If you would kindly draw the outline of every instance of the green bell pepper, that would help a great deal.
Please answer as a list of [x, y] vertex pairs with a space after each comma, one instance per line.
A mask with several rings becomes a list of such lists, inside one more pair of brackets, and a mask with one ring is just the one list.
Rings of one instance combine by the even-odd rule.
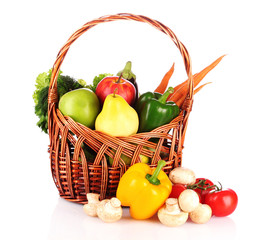
[[167, 101], [168, 96], [172, 93], [174, 89], [170, 86], [167, 91], [163, 94], [158, 93], [154, 92], [147, 92], [141, 95], [138, 100], [135, 107], [137, 112], [139, 116], [139, 132], [147, 132], [152, 130], [165, 124], [168, 124], [173, 119], [179, 115], [180, 111], [179, 107], [177, 106], [175, 102], [171, 101]]

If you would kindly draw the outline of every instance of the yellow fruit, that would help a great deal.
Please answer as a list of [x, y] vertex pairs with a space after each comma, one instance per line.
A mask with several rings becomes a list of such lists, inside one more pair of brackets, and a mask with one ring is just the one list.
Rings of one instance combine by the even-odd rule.
[[141, 154], [139, 155], [141, 163], [147, 163], [145, 164], [149, 163], [149, 159], [150, 161], [149, 157]]
[[113, 93], [107, 96], [104, 102], [102, 110], [96, 119], [95, 124], [95, 129], [102, 132], [106, 133], [112, 136], [129, 136], [138, 132], [139, 120], [137, 112], [126, 102], [124, 98], [119, 95]]

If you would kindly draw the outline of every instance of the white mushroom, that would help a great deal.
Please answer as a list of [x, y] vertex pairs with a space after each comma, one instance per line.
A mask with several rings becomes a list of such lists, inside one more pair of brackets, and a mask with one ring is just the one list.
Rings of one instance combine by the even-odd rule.
[[187, 189], [182, 192], [181, 193], [178, 199], [178, 202], [181, 209], [185, 212], [190, 212], [194, 211], [199, 204], [199, 197], [197, 193], [193, 190], [189, 189]]
[[189, 216], [192, 221], [196, 223], [201, 224], [205, 223], [209, 221], [212, 215], [212, 211], [209, 205], [200, 203], [197, 208], [193, 211], [189, 213]]
[[179, 207], [178, 202], [178, 200], [174, 198], [168, 198], [165, 203], [165, 205], [158, 210], [158, 217], [161, 223], [165, 225], [170, 227], [174, 227], [179, 226], [183, 224], [187, 221], [188, 217], [188, 213], [183, 212]]
[[122, 214], [121, 201], [117, 198], [114, 197], [109, 200], [109, 199], [102, 200], [99, 204], [97, 208], [97, 214], [100, 219], [105, 222], [114, 222], [119, 221], [122, 216]]
[[85, 213], [90, 216], [96, 217], [97, 215], [97, 207], [100, 202], [99, 199], [99, 194], [95, 193], [87, 193], [87, 197], [88, 203], [86, 204], [84, 204], [83, 208]]
[[169, 178], [173, 184], [180, 183], [178, 184], [190, 185], [195, 183], [196, 182], [196, 178], [195, 173], [191, 170], [187, 168], [181, 167], [176, 167], [178, 168], [174, 168], [169, 174]]

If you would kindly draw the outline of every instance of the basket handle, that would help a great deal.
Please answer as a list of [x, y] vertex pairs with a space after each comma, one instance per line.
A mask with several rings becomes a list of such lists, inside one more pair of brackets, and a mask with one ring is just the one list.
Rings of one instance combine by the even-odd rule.
[[132, 20], [147, 23], [151, 25], [155, 28], [168, 35], [175, 44], [179, 50], [183, 58], [184, 63], [186, 72], [188, 77], [188, 86], [187, 101], [192, 104], [193, 98], [193, 86], [192, 73], [191, 62], [189, 54], [187, 50], [183, 44], [178, 39], [171, 29], [170, 29], [161, 23], [157, 21], [141, 15], [136, 15], [128, 13], [118, 13], [120, 14], [110, 15], [104, 16], [86, 23], [72, 35], [61, 49], [58, 54], [55, 62], [53, 66], [52, 74], [50, 82], [48, 101], [49, 110], [54, 104], [58, 102], [57, 84], [57, 80], [60, 68], [63, 61], [72, 43], [79, 37], [88, 30], [96, 25], [101, 23], [114, 21], [119, 20]]

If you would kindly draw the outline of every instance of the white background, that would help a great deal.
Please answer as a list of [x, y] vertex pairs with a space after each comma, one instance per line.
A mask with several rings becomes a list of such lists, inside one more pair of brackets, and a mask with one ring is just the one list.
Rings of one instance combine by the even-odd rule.
[[[1, 195], [0, 215], [2, 221], [0, 235], [2, 239], [147, 239], [245, 239], [251, 235], [260, 240], [259, 218], [255, 219], [260, 213], [260, 140], [261, 131], [260, 122], [260, 55], [261, 51], [260, 22], [261, 22], [259, 1], [207, 1], [201, 0], [173, 1], [142, 1], [138, 0], [126, 1], [32, 1], [1, 1], [0, 8], [1, 37], [0, 42], [1, 92], [0, 96], [1, 110]], [[159, 223], [156, 217], [145, 221], [135, 221], [130, 218], [128, 210], [124, 210], [124, 218], [115, 224], [104, 224], [99, 219], [87, 217], [83, 212], [81, 205], [71, 203], [59, 198], [58, 193], [52, 180], [47, 149], [49, 138], [36, 125], [37, 119], [34, 114], [34, 105], [32, 96], [37, 75], [50, 69], [58, 52], [70, 35], [85, 23], [99, 16], [127, 12], [144, 15], [157, 20], [171, 28], [187, 48], [191, 56], [193, 73], [201, 70], [221, 55], [228, 54], [215, 69], [202, 82], [213, 82], [196, 95], [188, 126], [185, 143], [183, 166], [193, 169], [198, 177], [206, 177], [223, 183], [224, 187], [232, 188], [238, 193], [239, 201], [238, 208], [231, 216], [223, 218], [212, 218], [205, 226], [188, 223], [178, 228], [168, 228]], [[131, 60], [141, 91], [153, 91], [173, 62], [175, 62], [175, 71], [171, 81], [172, 86], [184, 81], [186, 77], [181, 56], [168, 37], [146, 24], [127, 21], [120, 21], [100, 25], [90, 30], [73, 44], [62, 66], [62, 71], [66, 74], [91, 82], [95, 75], [105, 72], [115, 73], [123, 67], [126, 61]]]

